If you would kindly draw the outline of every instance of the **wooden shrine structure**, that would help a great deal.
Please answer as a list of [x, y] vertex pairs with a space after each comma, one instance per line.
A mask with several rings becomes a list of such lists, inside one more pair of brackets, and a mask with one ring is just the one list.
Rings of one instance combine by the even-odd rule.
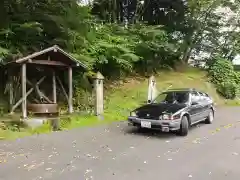
[[[57, 105], [58, 101], [57, 96], [57, 85], [61, 89], [61, 93], [66, 97], [68, 104], [68, 109], [69, 113], [73, 113], [73, 80], [72, 78], [73, 68], [80, 68], [84, 71], [88, 70], [87, 69], [86, 65], [85, 65], [70, 55], [56, 45], [32, 54], [22, 58], [9, 62], [5, 65], [9, 77], [8, 84], [9, 103], [10, 105], [9, 110], [11, 114], [22, 104], [21, 110], [23, 119], [27, 118], [28, 114], [28, 109], [34, 108], [36, 106], [43, 108], [47, 111], [46, 108], [49, 104], [49, 109], [53, 105]], [[68, 74], [67, 75], [67, 85], [63, 83], [64, 73]], [[42, 89], [41, 91], [40, 86], [45, 81], [47, 81], [46, 85]], [[35, 91], [35, 96], [32, 96], [30, 101], [30, 97]], [[19, 92], [21, 93], [17, 96], [15, 95]], [[66, 85], [68, 88], [66, 91]]]

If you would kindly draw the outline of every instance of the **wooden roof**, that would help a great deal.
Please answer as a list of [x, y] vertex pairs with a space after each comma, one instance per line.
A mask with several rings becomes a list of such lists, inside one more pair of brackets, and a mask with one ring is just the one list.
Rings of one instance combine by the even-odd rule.
[[25, 63], [34, 64], [44, 65], [59, 66], [80, 66], [84, 68], [84, 69], [88, 69], [88, 67], [84, 64], [66, 52], [56, 45], [53, 46], [38, 52], [36, 52], [32, 54], [19, 59], [17, 59], [6, 64], [14, 63], [19, 64]]

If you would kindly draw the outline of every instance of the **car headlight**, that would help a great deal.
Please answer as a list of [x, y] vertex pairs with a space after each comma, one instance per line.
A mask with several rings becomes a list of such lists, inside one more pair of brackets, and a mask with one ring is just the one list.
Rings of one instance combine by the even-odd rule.
[[134, 111], [133, 110], [130, 114], [130, 116], [135, 117], [137, 116], [137, 113]]
[[171, 115], [169, 114], [163, 114], [162, 117], [163, 120], [167, 120], [171, 119]]
[[173, 120], [180, 119], [181, 115], [179, 114], [174, 115], [170, 114], [163, 114], [163, 115], [159, 117], [159, 119], [166, 120]]

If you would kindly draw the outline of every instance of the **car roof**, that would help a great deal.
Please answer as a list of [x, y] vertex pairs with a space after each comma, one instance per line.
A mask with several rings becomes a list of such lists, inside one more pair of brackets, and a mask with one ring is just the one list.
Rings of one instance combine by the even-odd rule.
[[177, 88], [175, 89], [169, 89], [166, 91], [164, 92], [187, 92], [198, 91], [194, 88]]
[[208, 93], [198, 90], [194, 88], [177, 88], [175, 89], [169, 89], [160, 93], [161, 94], [162, 93], [175, 92], [190, 93], [194, 91], [198, 93], [201, 93], [206, 95], [209, 96]]

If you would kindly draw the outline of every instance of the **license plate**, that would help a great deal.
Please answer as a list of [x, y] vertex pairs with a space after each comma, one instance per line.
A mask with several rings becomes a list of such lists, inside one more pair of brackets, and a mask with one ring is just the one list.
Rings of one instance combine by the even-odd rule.
[[162, 131], [165, 132], [169, 132], [169, 127], [162, 127]]
[[151, 128], [151, 122], [143, 121], [141, 121], [141, 127], [146, 128]]

